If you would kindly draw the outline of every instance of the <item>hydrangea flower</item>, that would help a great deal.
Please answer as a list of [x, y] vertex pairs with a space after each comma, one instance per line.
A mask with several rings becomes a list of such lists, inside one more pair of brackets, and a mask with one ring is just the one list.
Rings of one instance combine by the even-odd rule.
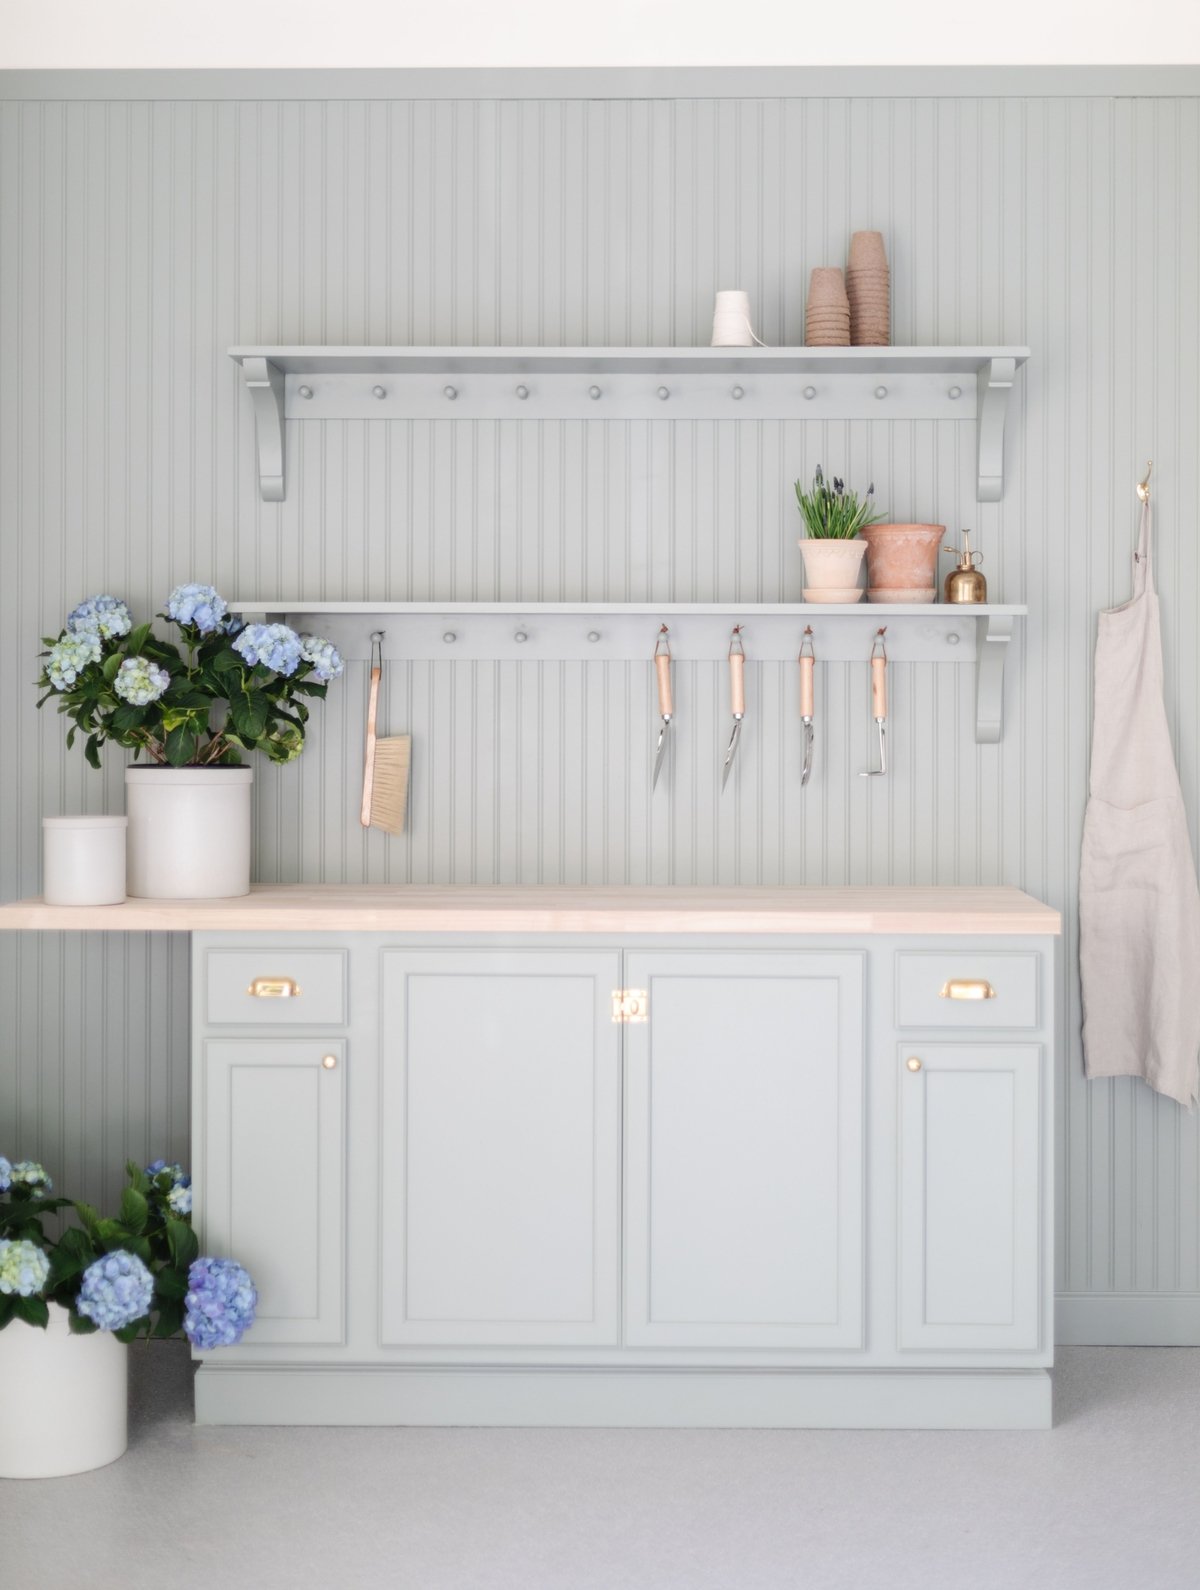
[[248, 1272], [236, 1261], [199, 1257], [190, 1266], [185, 1304], [184, 1333], [194, 1346], [204, 1349], [235, 1345], [254, 1321], [258, 1296]]
[[170, 1212], [178, 1217], [190, 1215], [192, 1211], [191, 1177], [179, 1163], [169, 1164], [161, 1157], [145, 1167], [145, 1173], [153, 1182], [165, 1173], [171, 1178], [171, 1185], [163, 1195], [155, 1184], [151, 1189], [152, 1196], [164, 1196]]
[[179, 625], [193, 627], [202, 635], [214, 633], [223, 627], [223, 621], [227, 612], [227, 604], [212, 586], [193, 583], [178, 585], [170, 594], [167, 604], [167, 615]]
[[137, 1255], [124, 1251], [114, 1251], [97, 1260], [84, 1271], [76, 1305], [79, 1313], [104, 1330], [117, 1331], [145, 1317], [152, 1307], [154, 1288], [152, 1273]]
[[0, 1154], [0, 1193], [7, 1193], [12, 1185], [11, 1180], [12, 1166], [8, 1159]]
[[301, 639], [288, 625], [276, 624], [252, 624], [245, 626], [233, 642], [233, 647], [251, 666], [260, 663], [282, 676], [289, 676], [295, 672], [301, 661]]
[[43, 1197], [53, 1186], [52, 1180], [41, 1164], [30, 1160], [22, 1160], [10, 1166], [9, 1175], [12, 1187], [24, 1187], [36, 1198]]
[[99, 594], [88, 598], [72, 610], [67, 619], [67, 631], [77, 634], [94, 634], [105, 640], [117, 638], [128, 634], [132, 627], [132, 615], [124, 602], [108, 594]]
[[98, 633], [94, 631], [65, 632], [49, 652], [46, 667], [46, 675], [53, 688], [58, 691], [67, 691], [73, 688], [83, 670], [93, 663], [99, 663], [101, 656], [101, 641]]
[[31, 1297], [42, 1291], [50, 1275], [50, 1260], [40, 1247], [27, 1240], [0, 1240], [0, 1294]]
[[161, 698], [170, 685], [170, 673], [146, 657], [139, 656], [123, 660], [113, 682], [114, 692], [133, 706], [145, 706]]
[[300, 654], [302, 659], [311, 665], [315, 677], [322, 682], [329, 682], [341, 676], [344, 670], [344, 663], [340, 655], [332, 643], [321, 637], [303, 633], [300, 637]]

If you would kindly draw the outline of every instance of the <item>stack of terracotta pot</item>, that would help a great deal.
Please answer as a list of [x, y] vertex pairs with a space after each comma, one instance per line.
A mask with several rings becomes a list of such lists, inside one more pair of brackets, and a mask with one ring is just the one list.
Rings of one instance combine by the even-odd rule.
[[805, 342], [809, 346], [848, 346], [851, 338], [851, 309], [842, 270], [835, 267], [819, 267], [812, 270], [806, 310]]
[[889, 272], [882, 234], [877, 231], [857, 231], [852, 235], [846, 279], [850, 321], [850, 341], [855, 346], [887, 346], [890, 341], [890, 293]]

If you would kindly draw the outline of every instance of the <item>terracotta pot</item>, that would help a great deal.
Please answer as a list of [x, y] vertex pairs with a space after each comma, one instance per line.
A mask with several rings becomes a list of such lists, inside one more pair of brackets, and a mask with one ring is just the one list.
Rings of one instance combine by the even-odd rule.
[[869, 599], [878, 602], [913, 601], [934, 601], [936, 597], [936, 576], [938, 552], [945, 536], [945, 526], [930, 524], [881, 524], [866, 527], [861, 533], [867, 545]]
[[879, 231], [863, 230], [853, 232], [850, 244], [848, 262], [850, 270], [875, 269], [887, 269], [886, 251], [882, 235]]
[[853, 603], [861, 600], [863, 593], [857, 582], [867, 544], [859, 538], [841, 539], [828, 539], [805, 537], [798, 542], [804, 557], [806, 584], [803, 591], [804, 602], [829, 603]]

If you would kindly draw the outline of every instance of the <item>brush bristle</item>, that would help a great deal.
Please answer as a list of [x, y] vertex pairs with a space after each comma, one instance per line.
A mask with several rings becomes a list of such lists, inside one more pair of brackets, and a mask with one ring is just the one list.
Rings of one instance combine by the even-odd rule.
[[403, 830], [406, 812], [411, 748], [411, 737], [406, 735], [381, 738], [376, 741], [373, 782], [370, 809], [370, 825], [394, 835], [400, 834]]

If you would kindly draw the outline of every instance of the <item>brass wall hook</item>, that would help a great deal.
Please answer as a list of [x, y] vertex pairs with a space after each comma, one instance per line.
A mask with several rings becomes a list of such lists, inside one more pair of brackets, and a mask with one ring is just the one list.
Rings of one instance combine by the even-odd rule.
[[1149, 503], [1151, 492], [1149, 483], [1153, 465], [1152, 460], [1148, 460], [1145, 475], [1136, 488], [1137, 496], [1142, 503]]

